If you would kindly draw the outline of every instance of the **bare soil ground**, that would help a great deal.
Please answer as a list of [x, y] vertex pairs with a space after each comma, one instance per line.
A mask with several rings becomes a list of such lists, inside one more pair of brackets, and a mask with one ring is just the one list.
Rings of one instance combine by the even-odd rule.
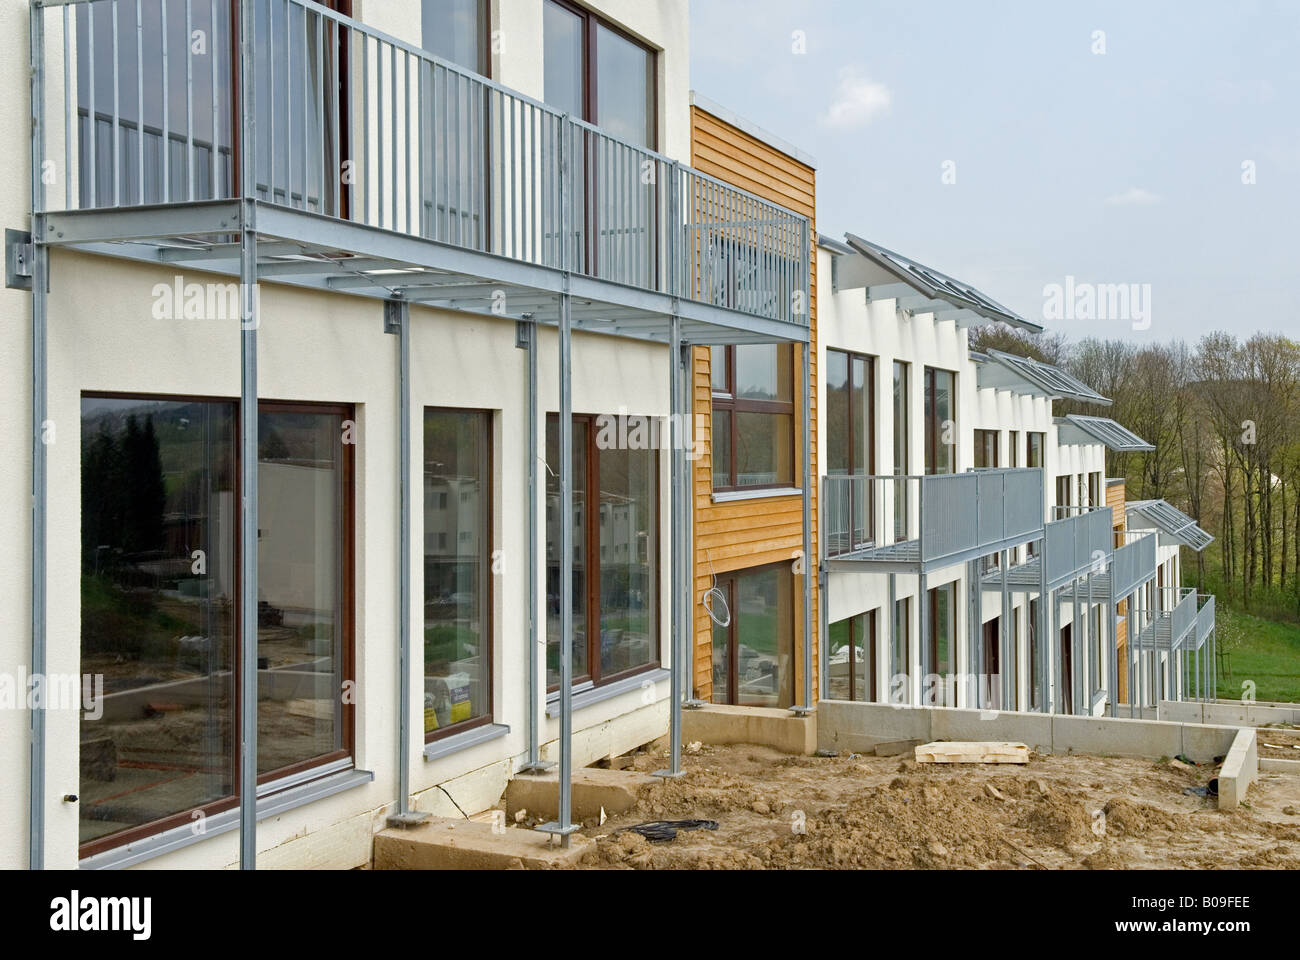
[[[1186, 794], [1184, 788], [1202, 786], [1217, 772], [1210, 766], [1183, 769], [1171, 762], [1102, 757], [1033, 755], [1029, 765], [921, 765], [906, 757], [791, 757], [762, 746], [705, 746], [683, 758], [687, 775], [645, 789], [636, 809], [582, 830], [597, 841], [583, 865], [589, 868], [808, 868], [1131, 869], [1300, 868], [1300, 776], [1262, 774], [1239, 810], [1218, 812], [1214, 799]], [[673, 841], [656, 843], [617, 829], [654, 819], [716, 819], [718, 830], [681, 831]], [[663, 754], [648, 752], [633, 756], [633, 769], [651, 771], [667, 765]]]
[[1300, 730], [1294, 733], [1277, 728], [1259, 728], [1257, 732], [1257, 747], [1259, 756], [1280, 759], [1300, 761]]

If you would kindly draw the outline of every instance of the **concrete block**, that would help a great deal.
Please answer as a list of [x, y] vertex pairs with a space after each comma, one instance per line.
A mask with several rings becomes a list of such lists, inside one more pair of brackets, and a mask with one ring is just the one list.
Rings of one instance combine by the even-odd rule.
[[1058, 754], [1073, 753], [1152, 758], [1164, 756], [1173, 757], [1184, 749], [1181, 725], [1167, 722], [1119, 718], [1099, 718], [1055, 715], [1052, 719], [1052, 752]]
[[1237, 734], [1220, 770], [1218, 778], [1218, 808], [1224, 810], [1237, 808], [1245, 798], [1248, 788], [1257, 779], [1259, 764], [1256, 731], [1252, 728], [1242, 728]]
[[1266, 772], [1281, 773], [1300, 776], [1300, 760], [1289, 760], [1266, 757], [1258, 757], [1258, 768], [1260, 772]]
[[1052, 743], [1052, 718], [1048, 715], [1010, 712], [944, 708], [934, 708], [931, 715], [931, 735], [934, 740], [969, 741], [1014, 741], [1024, 743], [1032, 750], [1039, 752], [1050, 752]]
[[[641, 791], [659, 782], [649, 774], [626, 770], [583, 768], [573, 772], [571, 784], [572, 813], [575, 820], [597, 819], [602, 808], [609, 814], [625, 812], [635, 806]], [[553, 769], [541, 774], [525, 774], [514, 777], [507, 785], [504, 796], [508, 821], [513, 823], [517, 811], [524, 810], [531, 816], [552, 819], [558, 816], [558, 771]]]
[[817, 735], [817, 713], [804, 717], [796, 717], [786, 709], [721, 705], [710, 705], [702, 708], [683, 711], [683, 738], [685, 742], [698, 741], [715, 745], [744, 743], [765, 745], [783, 752], [800, 755], [813, 755], [818, 748]]
[[509, 827], [502, 830], [491, 823], [446, 818], [433, 820], [412, 828], [392, 828], [381, 831], [374, 837], [374, 868], [394, 870], [491, 869], [544, 869], [576, 866], [592, 842], [584, 837], [572, 835], [568, 849], [561, 847], [558, 840], [533, 830]]
[[919, 707], [915, 708], [878, 704], [838, 701], [822, 701], [817, 707], [817, 748], [829, 751], [871, 753], [877, 744], [906, 740], [915, 740], [923, 743], [935, 739], [931, 734], [931, 708]]
[[1158, 716], [1160, 720], [1175, 722], [1206, 723], [1203, 710], [1204, 705], [1198, 702], [1187, 702], [1165, 701], [1161, 700], [1158, 706]]
[[1239, 728], [1225, 725], [1207, 725], [1196, 723], [1182, 724], [1182, 753], [1197, 762], [1206, 762], [1218, 757], [1224, 757], [1230, 748]]
[[904, 739], [906, 740], [884, 741], [874, 745], [874, 754], [879, 757], [885, 757], [903, 755], [913, 756], [915, 748], [923, 742], [918, 739]]

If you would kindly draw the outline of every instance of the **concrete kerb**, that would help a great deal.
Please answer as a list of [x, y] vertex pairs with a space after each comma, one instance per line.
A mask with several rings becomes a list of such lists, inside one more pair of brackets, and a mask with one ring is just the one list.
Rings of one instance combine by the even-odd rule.
[[1252, 728], [1242, 728], [1237, 733], [1220, 769], [1218, 787], [1218, 809], [1235, 809], [1244, 799], [1248, 788], [1258, 778], [1259, 764], [1256, 731]]

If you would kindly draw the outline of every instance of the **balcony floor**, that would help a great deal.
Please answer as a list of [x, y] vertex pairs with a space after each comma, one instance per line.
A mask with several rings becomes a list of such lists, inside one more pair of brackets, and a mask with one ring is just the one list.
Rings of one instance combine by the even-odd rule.
[[[258, 280], [379, 299], [392, 299], [398, 292], [408, 302], [463, 312], [557, 325], [564, 274], [559, 270], [472, 249], [259, 201], [255, 203], [254, 221], [258, 239]], [[239, 277], [240, 200], [216, 201], [45, 213], [44, 245]], [[689, 344], [809, 342], [809, 327], [573, 273], [570, 277], [572, 329], [667, 344], [673, 308], [679, 311], [682, 339]]]

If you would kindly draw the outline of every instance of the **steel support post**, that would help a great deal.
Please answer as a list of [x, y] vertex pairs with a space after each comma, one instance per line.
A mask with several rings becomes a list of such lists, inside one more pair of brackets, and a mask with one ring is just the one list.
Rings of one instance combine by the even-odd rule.
[[[46, 231], [44, 219], [40, 214], [45, 205], [45, 193], [41, 175], [44, 155], [44, 8], [33, 4], [29, 7], [30, 129], [31, 153], [32, 317], [31, 364], [32, 385], [31, 458], [31, 594], [30, 614], [31, 636], [31, 675], [45, 676], [47, 665], [46, 585], [47, 581], [46, 527], [47, 523], [47, 471], [46, 424], [48, 412], [47, 347], [48, 248], [43, 243]], [[43, 697], [30, 704], [29, 717], [28, 865], [33, 870], [44, 869], [46, 725], [47, 704]]]
[[[918, 648], [915, 659], [916, 677], [910, 681], [912, 704], [925, 706], [922, 694], [928, 675], [933, 672], [934, 665], [928, 663], [929, 639], [929, 607], [927, 591], [927, 576], [923, 569], [917, 577], [918, 588], [917, 592], [918, 622]], [[938, 703], [927, 704], [933, 706]]]
[[980, 577], [980, 561], [975, 559], [967, 562], [966, 566], [967, 592], [967, 653], [968, 672], [972, 679], [970, 687], [974, 701], [964, 705], [969, 708], [982, 708], [986, 706], [984, 702], [984, 679], [986, 672], [981, 646], [980, 625], [982, 602], [982, 585]]
[[1050, 694], [1051, 680], [1049, 672], [1050, 664], [1049, 652], [1050, 602], [1047, 581], [1047, 569], [1045, 553], [1046, 538], [1039, 540], [1038, 554], [1039, 566], [1039, 602], [1037, 630], [1039, 639], [1038, 649], [1040, 693], [1039, 698], [1040, 708], [1046, 713], [1052, 713], [1052, 708]]
[[539, 354], [539, 329], [535, 322], [521, 323], [520, 333], [526, 336], [528, 396], [528, 617], [529, 630], [528, 683], [528, 758], [519, 773], [543, 772], [554, 764], [542, 762], [540, 755], [542, 696], [541, 656], [540, 567], [542, 560], [539, 538], [540, 507], [539, 436], [538, 374]]
[[240, 427], [241, 484], [240, 573], [241, 750], [240, 759], [240, 868], [256, 869], [258, 645], [258, 402], [257, 332], [260, 321], [256, 292], [257, 272], [256, 204], [254, 197], [256, 178], [256, 106], [253, 67], [255, 60], [255, 5], [240, 4], [239, 43], [241, 84], [241, 149], [240, 154], [242, 191], [240, 233], [241, 360]]
[[[897, 600], [896, 573], [891, 572], [886, 575], [888, 586], [888, 607], [887, 625], [884, 632], [887, 639], [887, 681], [885, 694], [887, 702], [892, 703], [893, 692], [896, 676], [894, 672], [893, 655], [894, 650], [897, 645], [897, 639], [895, 635], [897, 624]], [[905, 672], [907, 669], [906, 662], [907, 658], [905, 653], [902, 666]], [[907, 651], [907, 638], [903, 637], [903, 650]]]
[[558, 485], [560, 602], [559, 643], [560, 647], [558, 819], [538, 827], [540, 831], [560, 836], [562, 846], [569, 846], [569, 836], [578, 829], [572, 822], [571, 800], [572, 756], [573, 602], [573, 459], [571, 271], [571, 233], [569, 202], [572, 176], [569, 138], [576, 130], [567, 114], [560, 119], [560, 135], [557, 142], [557, 159], [559, 171], [561, 258], [562, 273], [558, 329], [558, 464], [556, 473]]
[[1108, 605], [1109, 650], [1108, 677], [1108, 696], [1109, 716], [1118, 717], [1118, 617], [1116, 599], [1114, 595], [1114, 567], [1112, 563], [1110, 581], [1111, 585], [1107, 593]]
[[999, 664], [999, 685], [1001, 692], [998, 704], [999, 709], [1013, 709], [1014, 699], [1012, 680], [1014, 675], [1015, 653], [1012, 643], [1011, 614], [1011, 601], [1008, 582], [1010, 557], [1010, 551], [1005, 549], [1000, 553], [1001, 580], [1000, 584], [1001, 608], [998, 640], [1002, 651]]
[[1087, 617], [1082, 618], [1085, 623], [1081, 624], [1080, 582], [1077, 578], [1072, 581], [1071, 602], [1072, 631], [1071, 636], [1072, 657], [1071, 670], [1071, 683], [1074, 714], [1079, 716], [1084, 710], [1083, 698], [1084, 688], [1084, 676], [1086, 668], [1086, 659], [1083, 655], [1084, 651], [1084, 635]]
[[397, 696], [398, 708], [397, 739], [397, 789], [395, 813], [386, 821], [392, 826], [408, 826], [428, 819], [429, 814], [410, 810], [410, 773], [412, 689], [411, 585], [412, 579], [411, 421], [412, 417], [410, 370], [409, 304], [399, 299], [385, 301], [385, 331], [397, 337], [398, 443], [398, 553], [398, 655]]
[[670, 609], [670, 762], [668, 768], [655, 771], [656, 776], [672, 778], [681, 775], [683, 681], [686, 668], [686, 646], [684, 639], [686, 628], [686, 609], [682, 601], [685, 588], [682, 521], [688, 499], [684, 474], [684, 432], [682, 428], [683, 389], [681, 363], [680, 317], [675, 312], [670, 318], [669, 343], [669, 377], [670, 497], [670, 535], [669, 580], [671, 592]]
[[807, 715], [813, 710], [812, 657], [813, 631], [812, 613], [814, 562], [811, 552], [812, 456], [811, 356], [813, 345], [811, 339], [802, 348], [802, 438], [801, 445], [803, 494], [802, 501], [803, 605], [803, 675], [802, 704], [793, 707], [791, 711], [797, 715]]

